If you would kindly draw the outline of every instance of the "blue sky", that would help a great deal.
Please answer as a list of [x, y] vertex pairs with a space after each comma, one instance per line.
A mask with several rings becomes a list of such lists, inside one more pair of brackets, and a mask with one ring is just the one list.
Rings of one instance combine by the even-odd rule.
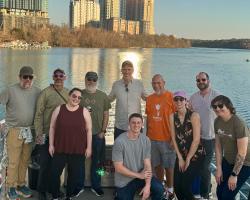
[[[155, 19], [154, 21], [156, 34], [164, 33], [168, 35], [172, 34], [178, 37], [202, 39], [219, 39], [242, 38], [250, 38], [250, 0], [155, 0]], [[68, 23], [69, 17], [69, 4], [70, 0], [49, 0], [49, 15], [51, 22], [57, 24]]]

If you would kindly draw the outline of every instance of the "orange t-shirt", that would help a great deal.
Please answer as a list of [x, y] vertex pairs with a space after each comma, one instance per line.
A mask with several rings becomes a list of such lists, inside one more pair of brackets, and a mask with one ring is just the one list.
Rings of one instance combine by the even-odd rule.
[[161, 95], [159, 95], [153, 94], [147, 97], [146, 104], [147, 124], [147, 135], [151, 140], [162, 141], [170, 141], [171, 139], [169, 117], [175, 110], [175, 108], [173, 100], [173, 95], [170, 91], [166, 91]]

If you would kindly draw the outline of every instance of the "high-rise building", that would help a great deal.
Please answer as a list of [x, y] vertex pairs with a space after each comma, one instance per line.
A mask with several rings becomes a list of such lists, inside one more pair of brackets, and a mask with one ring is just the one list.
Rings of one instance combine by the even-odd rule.
[[0, 0], [0, 9], [12, 9], [25, 10], [40, 11], [44, 12], [48, 12], [48, 0]]
[[153, 23], [154, 17], [154, 0], [126, 0], [126, 19], [129, 20], [140, 21], [140, 33], [147, 34], [154, 34], [154, 21]]
[[0, 28], [4, 31], [9, 30], [15, 28], [23, 28], [26, 26], [41, 26], [46, 25], [49, 23], [48, 12], [48, 0], [0, 0]]
[[100, 4], [97, 2], [93, 0], [71, 0], [70, 5], [70, 27], [73, 28], [78, 28], [88, 26], [92, 26], [97, 27], [99, 26], [100, 16]]
[[120, 18], [120, 0], [99, 0], [100, 6], [100, 19], [102, 26], [106, 19], [107, 20], [113, 18]]

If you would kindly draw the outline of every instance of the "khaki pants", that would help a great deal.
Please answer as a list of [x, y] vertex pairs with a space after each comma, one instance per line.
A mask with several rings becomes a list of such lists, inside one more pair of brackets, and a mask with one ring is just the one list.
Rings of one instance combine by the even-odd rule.
[[7, 137], [7, 151], [9, 163], [8, 162], [7, 173], [7, 187], [13, 187], [25, 185], [26, 183], [25, 179], [28, 166], [30, 159], [32, 148], [32, 143], [26, 144], [25, 144], [23, 139], [18, 139], [18, 137], [20, 129], [16, 128], [10, 128]]

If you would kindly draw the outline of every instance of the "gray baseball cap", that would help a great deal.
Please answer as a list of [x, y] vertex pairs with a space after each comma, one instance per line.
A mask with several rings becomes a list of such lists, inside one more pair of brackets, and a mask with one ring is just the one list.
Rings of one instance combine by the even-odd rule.
[[34, 75], [33, 70], [30, 66], [24, 66], [20, 69], [19, 76], [30, 75]]

